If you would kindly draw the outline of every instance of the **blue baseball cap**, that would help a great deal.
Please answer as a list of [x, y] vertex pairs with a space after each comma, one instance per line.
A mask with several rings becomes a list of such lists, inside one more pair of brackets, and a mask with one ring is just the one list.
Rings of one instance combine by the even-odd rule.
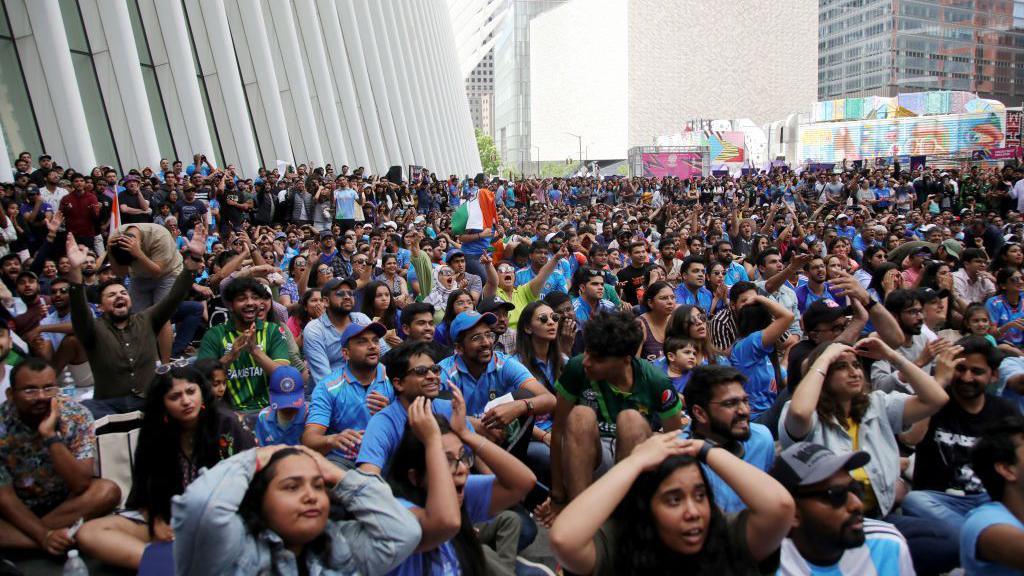
[[485, 322], [489, 325], [494, 325], [497, 321], [497, 317], [493, 314], [489, 312], [482, 314], [475, 311], [467, 311], [459, 314], [451, 324], [450, 333], [452, 342], [458, 342], [461, 333], [474, 327], [481, 322]]
[[345, 329], [342, 334], [341, 339], [342, 347], [346, 347], [350, 339], [359, 336], [365, 332], [370, 331], [379, 337], [383, 337], [387, 331], [386, 327], [382, 324], [377, 322], [372, 322], [368, 324], [359, 324], [353, 321]]
[[304, 390], [302, 374], [292, 366], [279, 366], [272, 373], [269, 380], [269, 397], [271, 408], [275, 410], [283, 408], [297, 408], [304, 405]]

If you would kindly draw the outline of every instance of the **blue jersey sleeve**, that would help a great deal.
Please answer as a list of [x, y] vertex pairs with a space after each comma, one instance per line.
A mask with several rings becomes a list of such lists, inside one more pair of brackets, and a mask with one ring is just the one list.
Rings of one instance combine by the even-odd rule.
[[311, 397], [310, 406], [306, 424], [314, 424], [322, 426], [326, 428], [330, 427], [332, 411], [332, 396], [329, 392], [325, 383], [322, 382], [315, 387]]
[[535, 380], [535, 378], [525, 366], [517, 359], [512, 357], [507, 357], [502, 367], [501, 383], [503, 388], [501, 392], [503, 394], [517, 391], [525, 383], [530, 380]]
[[[363, 436], [356, 462], [358, 464], [367, 463], [384, 470], [392, 453], [397, 447], [401, 440], [404, 429], [404, 422], [400, 423], [395, 420], [391, 410], [385, 409], [370, 418]], [[397, 408], [403, 412], [402, 407]]]
[[750, 365], [769, 356], [773, 348], [763, 346], [762, 337], [762, 331], [757, 331], [737, 341], [733, 346], [731, 358], [734, 365]]
[[470, 520], [474, 524], [487, 521], [491, 519], [490, 511], [491, 501], [495, 476], [473, 474], [468, 477], [464, 492], [463, 506]]

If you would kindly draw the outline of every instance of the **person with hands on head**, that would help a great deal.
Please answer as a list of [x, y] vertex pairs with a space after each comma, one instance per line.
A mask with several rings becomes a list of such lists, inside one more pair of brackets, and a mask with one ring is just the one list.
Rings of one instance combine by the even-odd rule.
[[59, 390], [56, 373], [47, 362], [29, 357], [13, 369], [5, 403], [0, 404], [0, 424], [5, 432], [0, 437], [0, 549], [42, 550], [53, 555], [61, 555], [75, 543], [68, 529], [80, 519], [90, 519], [110, 513], [120, 502], [121, 492], [112, 481], [92, 477], [95, 442], [92, 417], [84, 407], [74, 400], [57, 397]]
[[65, 341], [73, 337], [85, 350], [95, 382], [94, 398], [83, 402], [97, 418], [112, 413], [129, 412], [141, 408], [160, 356], [157, 336], [187, 296], [194, 281], [196, 272], [202, 265], [206, 247], [206, 230], [200, 223], [185, 248], [182, 268], [170, 290], [163, 298], [141, 312], [132, 313], [132, 297], [122, 281], [117, 279], [102, 283], [99, 288], [101, 318], [96, 318], [87, 300], [82, 280], [82, 266], [89, 257], [87, 250], [75, 242], [73, 235], [67, 234], [66, 251], [71, 268], [68, 274], [70, 286], [71, 317], [74, 334], [66, 337]]
[[[883, 305], [897, 321], [903, 336], [901, 344], [896, 350], [902, 357], [912, 362], [927, 373], [931, 373], [935, 359], [940, 352], [952, 345], [949, 341], [937, 337], [924, 323], [924, 309], [918, 290], [899, 289], [888, 294]], [[884, 360], [871, 364], [870, 378], [872, 387], [877, 390], [909, 392], [908, 385], [901, 378], [896, 365]]]
[[310, 410], [302, 437], [303, 444], [326, 455], [328, 459], [344, 468], [352, 468], [365, 430], [370, 418], [394, 400], [394, 390], [380, 361], [380, 339], [387, 331], [382, 324], [372, 322], [367, 324], [351, 323], [342, 333], [342, 353], [346, 364], [317, 383], [312, 396]]
[[[750, 396], [750, 406], [751, 418], [756, 420], [759, 415], [769, 409], [778, 394], [781, 381], [781, 372], [776, 365], [775, 352], [776, 344], [793, 322], [794, 316], [787, 308], [768, 297], [758, 294], [736, 310], [737, 340], [733, 345], [729, 357], [730, 364], [748, 376], [744, 387]], [[748, 291], [753, 285], [741, 281], [734, 285], [730, 292]]]
[[[900, 474], [900, 461], [896, 435], [909, 429], [911, 425], [936, 413], [948, 400], [948, 395], [932, 377], [876, 337], [862, 339], [853, 347], [840, 343], [820, 344], [807, 359], [808, 368], [790, 400], [783, 408], [779, 424], [779, 439], [784, 447], [802, 440], [826, 446], [840, 455], [861, 449], [871, 454], [872, 461], [867, 467], [853, 471], [853, 476], [865, 486], [865, 514], [876, 517], [885, 517], [895, 506], [895, 487]], [[872, 392], [860, 362], [861, 357], [892, 362], [916, 395], [876, 390]]]
[[[519, 502], [536, 484], [536, 477], [524, 463], [467, 426], [465, 401], [456, 387], [452, 392], [452, 412], [448, 420], [433, 414], [427, 398], [421, 396], [410, 405], [408, 429], [392, 461], [389, 479], [400, 501], [412, 511], [419, 521], [423, 536], [416, 552], [391, 574], [412, 576], [427, 573], [485, 574], [486, 559], [474, 525], [488, 520]], [[477, 458], [492, 472], [487, 475], [469, 473]]]
[[[778, 568], [778, 548], [791, 526], [795, 503], [785, 489], [767, 474], [708, 441], [679, 439], [674, 432], [649, 437], [568, 505], [553, 524], [550, 534], [551, 544], [560, 565], [570, 573], [585, 575], [639, 574], [762, 574]], [[728, 516], [719, 510], [701, 463], [719, 475], [741, 498], [748, 509]]]
[[[305, 447], [271, 446], [244, 451], [210, 468], [173, 500], [174, 555], [177, 573], [198, 576], [264, 574], [385, 574], [411, 554], [422, 536], [414, 517], [395, 499], [386, 483], [378, 476], [355, 470], [345, 471], [328, 461], [319, 453]], [[341, 506], [344, 518], [332, 511], [332, 505]]]

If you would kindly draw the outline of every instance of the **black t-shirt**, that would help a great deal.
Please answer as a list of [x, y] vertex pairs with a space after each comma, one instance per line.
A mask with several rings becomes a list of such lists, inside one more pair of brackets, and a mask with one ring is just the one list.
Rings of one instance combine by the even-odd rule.
[[[141, 210], [141, 192], [135, 194], [125, 191], [118, 193], [118, 201], [120, 205]], [[147, 223], [152, 221], [150, 214], [126, 214], [122, 213], [121, 218], [122, 224], [143, 223]]]
[[237, 188], [233, 188], [224, 192], [222, 201], [220, 207], [220, 214], [222, 221], [227, 224], [231, 224], [236, 226], [240, 224], [242, 220], [242, 211], [238, 208], [229, 204], [229, 201], [242, 204], [245, 200], [244, 195], [239, 192]]
[[617, 274], [618, 281], [624, 284], [622, 288], [622, 299], [634, 306], [638, 304], [638, 289], [642, 287], [645, 274], [648, 268], [649, 264], [645, 264], [639, 268], [635, 267], [632, 264], [622, 269]]
[[938, 413], [932, 416], [924, 439], [918, 444], [913, 483], [915, 489], [943, 491], [950, 489], [958, 490], [968, 494], [984, 493], [984, 487], [970, 466], [970, 451], [987, 427], [1004, 417], [1018, 414], [1013, 406], [1001, 398], [986, 394], [984, 408], [977, 414], [967, 413], [953, 397]]

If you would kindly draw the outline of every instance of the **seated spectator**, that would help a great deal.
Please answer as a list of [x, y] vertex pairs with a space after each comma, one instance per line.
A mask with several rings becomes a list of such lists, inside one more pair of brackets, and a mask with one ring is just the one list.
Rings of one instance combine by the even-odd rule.
[[470, 293], [462, 289], [454, 289], [449, 295], [444, 307], [444, 313], [442, 319], [437, 325], [435, 330], [434, 339], [442, 345], [454, 347], [454, 340], [451, 335], [451, 330], [452, 324], [458, 315], [464, 312], [474, 310], [475, 304]]
[[452, 410], [451, 401], [437, 398], [440, 391], [440, 368], [431, 355], [432, 348], [426, 341], [406, 342], [390, 351], [385, 360], [386, 372], [395, 392], [395, 400], [371, 417], [362, 438], [356, 463], [360, 469], [373, 474], [380, 474], [386, 467], [402, 439], [408, 418], [407, 411], [414, 400], [422, 396], [428, 398], [435, 414], [450, 417]]
[[374, 322], [363, 324], [353, 322], [346, 327], [342, 335], [342, 352], [345, 364], [317, 383], [312, 396], [309, 415], [302, 436], [302, 443], [325, 455], [333, 462], [345, 468], [352, 468], [360, 447], [362, 436], [371, 417], [394, 401], [394, 390], [380, 361], [380, 339], [386, 331], [383, 325]]
[[[508, 425], [520, 418], [551, 413], [556, 399], [515, 357], [493, 352], [494, 334], [491, 329], [498, 319], [492, 314], [469, 311], [459, 314], [451, 324], [451, 331], [456, 353], [440, 362], [442, 391], [459, 388], [465, 398], [470, 420], [476, 428], [493, 440], [500, 439]], [[485, 411], [488, 401], [513, 393], [517, 400], [495, 406]]]
[[456, 287], [460, 289], [468, 291], [472, 297], [474, 302], [478, 301], [482, 292], [483, 283], [480, 276], [467, 272], [467, 256], [461, 249], [457, 249], [450, 252], [447, 256], [446, 263], [452, 270], [454, 274], [453, 280]]
[[804, 266], [804, 270], [807, 277], [807, 283], [797, 286], [795, 292], [799, 309], [801, 314], [805, 312], [808, 306], [817, 300], [828, 299], [835, 301], [842, 305], [846, 305], [833, 292], [830, 285], [826, 280], [827, 270], [825, 259], [820, 257], [812, 257]]
[[406, 336], [404, 342], [419, 341], [428, 343], [432, 351], [431, 355], [436, 358], [444, 358], [450, 356], [453, 352], [452, 347], [439, 344], [434, 339], [436, 332], [434, 321], [435, 310], [432, 304], [424, 302], [414, 302], [403, 308], [401, 316], [401, 328]]
[[782, 452], [771, 473], [789, 492], [796, 504], [796, 521], [788, 536], [782, 543], [778, 576], [825, 575], [853, 575], [902, 576], [915, 574], [906, 540], [892, 524], [864, 517], [864, 486], [850, 475], [852, 471], [863, 468], [871, 459], [869, 453], [861, 451], [838, 455], [821, 445], [797, 442]]
[[996, 338], [1001, 343], [1006, 343], [1020, 347], [1024, 346], [1024, 272], [1015, 268], [1006, 267], [999, 270], [996, 274], [997, 293], [986, 301], [986, 307], [996, 331]]
[[[574, 574], [671, 574], [683, 572], [699, 574], [753, 574], [773, 572], [779, 565], [778, 548], [791, 526], [794, 503], [783, 487], [770, 476], [711, 443], [698, 440], [684, 440], [671, 433], [651, 436], [569, 504], [555, 522], [550, 533], [551, 545], [562, 568]], [[709, 482], [700, 463], [714, 470], [741, 498], [748, 508], [737, 514], [725, 515], [716, 505], [714, 492], [707, 489]]]
[[89, 521], [77, 532], [76, 539], [83, 552], [110, 565], [137, 570], [147, 544], [154, 541], [174, 541], [175, 535], [171, 528], [171, 499], [184, 491], [187, 485], [196, 479], [200, 472], [235, 454], [253, 447], [255, 443], [250, 433], [243, 429], [234, 414], [216, 406], [208, 381], [198, 370], [183, 363], [162, 365], [147, 397], [143, 423], [134, 455], [131, 492], [126, 502], [127, 509], [115, 515]]
[[491, 296], [498, 300], [512, 304], [514, 308], [508, 312], [510, 332], [513, 332], [518, 324], [519, 316], [528, 304], [538, 300], [548, 279], [557, 268], [561, 258], [569, 256], [567, 250], [561, 250], [557, 255], [542, 266], [540, 270], [529, 282], [517, 286], [515, 280], [515, 267], [506, 262], [502, 262], [495, 267], [493, 259], [487, 254], [480, 259], [485, 268], [487, 276], [483, 292], [483, 297]]
[[[745, 462], [765, 472], [770, 471], [774, 460], [774, 441], [770, 432], [764, 425], [750, 422], [750, 399], [744, 388], [745, 376], [734, 368], [727, 366], [709, 365], [695, 368], [685, 391], [685, 404], [692, 418], [689, 434], [692, 438], [704, 440], [725, 449]], [[727, 483], [704, 464], [704, 473], [710, 482], [717, 506], [727, 514], [742, 511], [746, 505]]]
[[354, 279], [333, 278], [325, 283], [321, 288], [325, 306], [324, 313], [318, 318], [309, 322], [303, 330], [303, 353], [314, 382], [319, 382], [332, 372], [342, 367], [344, 363], [342, 353], [341, 336], [347, 326], [353, 322], [365, 325], [370, 323], [370, 319], [364, 314], [355, 310], [355, 299], [358, 286]]
[[[871, 455], [872, 465], [852, 471], [853, 477], [865, 487], [864, 507], [866, 516], [884, 517], [894, 508], [896, 483], [900, 473], [900, 461], [896, 435], [907, 430], [911, 425], [936, 413], [948, 401], [948, 396], [934, 379], [876, 337], [860, 340], [854, 347], [839, 343], [822, 344], [806, 359], [809, 366], [790, 400], [784, 407], [779, 425], [779, 439], [784, 448], [801, 441], [823, 445], [842, 455], [862, 448]], [[901, 371], [916, 395], [908, 395], [896, 392], [888, 393], [878, 390], [871, 392], [859, 360], [860, 356], [875, 360], [888, 359]], [[944, 361], [952, 363], [952, 357], [946, 352]]]
[[594, 268], [585, 267], [578, 269], [574, 277], [574, 284], [572, 292], [579, 294], [572, 301], [573, 307], [578, 324], [582, 325], [593, 316], [599, 313], [613, 313], [618, 309], [611, 301], [604, 298], [604, 276], [603, 272]]
[[0, 440], [0, 549], [42, 550], [52, 555], [62, 555], [75, 544], [68, 530], [80, 518], [92, 519], [110, 513], [120, 502], [120, 490], [114, 482], [93, 477], [95, 448], [92, 417], [87, 409], [73, 400], [56, 397], [59, 391], [56, 373], [47, 362], [29, 357], [12, 370], [5, 403], [0, 406], [0, 423], [4, 432]]
[[[378, 476], [357, 471], [343, 471], [318, 453], [305, 447], [270, 446], [249, 450], [221, 462], [204, 473], [173, 504], [174, 553], [177, 572], [198, 576], [265, 573], [298, 574], [302, 565], [312, 573], [332, 574], [385, 574], [412, 554], [422, 535], [414, 517], [392, 495], [386, 483]], [[343, 508], [344, 520], [331, 511], [332, 504]]]
[[1001, 356], [997, 349], [981, 337], [966, 337], [950, 350], [957, 360], [951, 366], [944, 363], [937, 364], [935, 378], [947, 391], [951, 400], [928, 420], [927, 428], [921, 441], [916, 443], [916, 456], [913, 480], [914, 489], [903, 499], [903, 514], [926, 520], [946, 534], [941, 549], [956, 552], [960, 530], [967, 512], [991, 500], [971, 467], [970, 451], [988, 425], [1019, 413], [1016, 408], [1004, 400], [986, 392], [986, 388], [996, 379]]
[[[793, 321], [793, 314], [781, 304], [765, 296], [758, 294], [736, 309], [737, 341], [733, 344], [728, 362], [747, 376], [745, 388], [750, 396], [751, 417], [755, 419], [770, 408], [776, 397], [783, 378], [775, 352], [777, 344]], [[733, 297], [733, 292], [751, 292], [755, 286], [748, 281], [739, 281], [730, 290], [730, 299], [739, 302], [740, 297]]]
[[67, 235], [66, 249], [71, 268], [69, 272], [72, 323], [76, 345], [84, 349], [94, 376], [94, 399], [83, 402], [96, 417], [139, 409], [143, 406], [146, 391], [153, 379], [159, 355], [157, 336], [187, 295], [206, 250], [206, 234], [201, 224], [195, 231], [186, 248], [189, 254], [171, 290], [166, 297], [142, 312], [132, 313], [132, 298], [123, 282], [116, 280], [105, 282], [99, 288], [101, 318], [96, 318], [88, 304], [82, 283], [81, 269], [88, 256], [86, 249], [76, 243], [72, 234]]
[[674, 294], [676, 303], [680, 305], [692, 305], [700, 307], [706, 314], [710, 314], [713, 294], [706, 286], [705, 269], [705, 262], [702, 257], [694, 256], [688, 256], [682, 263], [680, 267], [681, 280], [675, 290]]
[[[950, 347], [951, 343], [939, 338], [924, 325], [924, 312], [923, 305], [917, 290], [898, 289], [892, 292], [886, 297], [884, 304], [892, 316], [895, 317], [903, 333], [902, 346], [896, 349], [902, 358], [908, 360], [929, 374], [933, 371], [934, 360], [939, 354]], [[871, 385], [874, 390], [910, 392], [910, 390], [893, 363], [884, 360], [871, 365]]]
[[269, 395], [270, 405], [260, 411], [256, 423], [255, 435], [257, 443], [261, 446], [280, 444], [295, 446], [300, 445], [308, 414], [309, 408], [305, 400], [302, 373], [290, 366], [283, 366], [274, 371], [269, 380]]
[[[409, 406], [406, 430], [394, 456], [388, 478], [400, 502], [414, 514], [423, 533], [417, 551], [395, 570], [396, 575], [434, 574], [440, 571], [468, 574], [497, 573], [489, 566], [496, 561], [495, 554], [485, 555], [474, 525], [489, 520], [501, 512], [517, 504], [536, 484], [535, 476], [526, 465], [467, 426], [465, 402], [457, 388], [452, 388], [452, 413], [449, 419], [435, 415], [426, 397], [417, 398]], [[477, 458], [492, 474], [470, 474]]]
[[283, 333], [285, 328], [275, 323], [258, 320], [259, 304], [264, 287], [252, 277], [240, 277], [231, 281], [224, 292], [223, 299], [232, 308], [229, 321], [212, 327], [206, 332], [201, 343], [198, 358], [215, 358], [228, 372], [226, 397], [234, 410], [251, 413], [254, 418], [257, 411], [268, 405], [268, 377], [280, 366], [289, 365], [289, 349]]
[[535, 293], [540, 297], [543, 297], [552, 291], [565, 292], [569, 286], [569, 280], [566, 276], [565, 271], [557, 264], [563, 253], [560, 249], [558, 258], [552, 258], [550, 247], [547, 242], [540, 238], [528, 245], [529, 264], [515, 272], [515, 286], [517, 287], [528, 284], [535, 278], [541, 275], [547, 263], [552, 259], [556, 259], [556, 265], [550, 272], [539, 293]]
[[697, 343], [692, 339], [680, 336], [667, 337], [665, 343], [665, 371], [677, 393], [682, 397], [693, 370], [697, 365]]
[[966, 574], [986, 576], [1010, 576], [1024, 571], [1024, 514], [1024, 474], [1021, 470], [1024, 459], [1024, 418], [1014, 417], [993, 424], [973, 447], [971, 465], [993, 501], [982, 505], [968, 513], [960, 534], [960, 560]]
[[584, 331], [586, 352], [568, 361], [556, 385], [557, 399], [554, 411], [551, 444], [552, 482], [550, 499], [555, 512], [586, 489], [592, 482], [630, 454], [637, 445], [657, 430], [672, 431], [680, 429], [682, 405], [667, 377], [648, 362], [634, 356], [642, 338], [641, 330], [629, 312], [615, 314], [597, 315], [588, 322]]

